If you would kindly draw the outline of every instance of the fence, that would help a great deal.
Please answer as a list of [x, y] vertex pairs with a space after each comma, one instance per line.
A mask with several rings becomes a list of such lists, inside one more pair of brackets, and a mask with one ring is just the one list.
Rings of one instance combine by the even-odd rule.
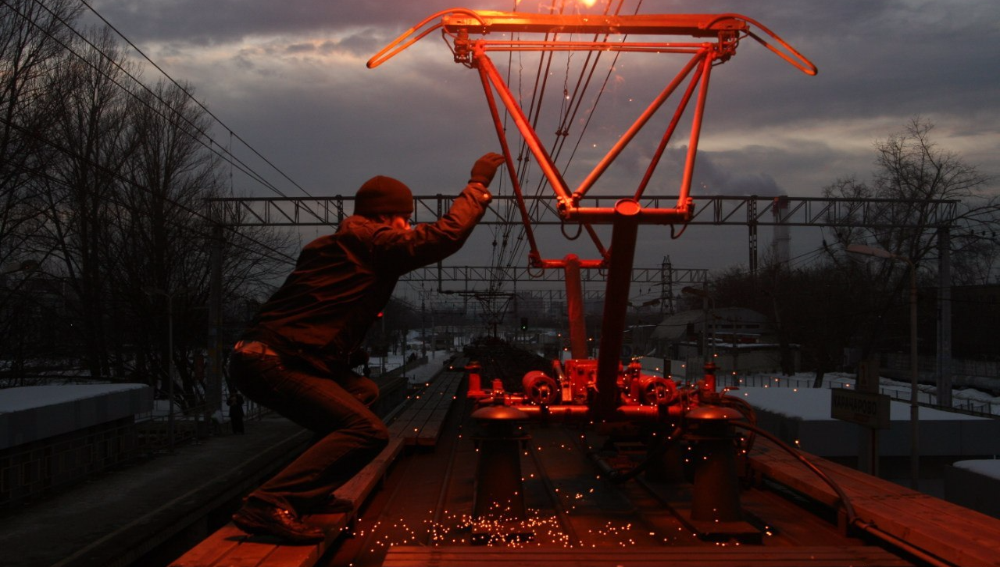
[[[222, 434], [227, 431], [223, 423], [208, 415], [205, 406], [176, 411], [171, 435], [170, 415], [148, 412], [14, 447], [0, 452], [0, 509], [7, 509], [21, 502], [62, 490], [104, 471], [169, 450], [174, 446], [186, 444], [198, 439]], [[249, 401], [245, 407], [245, 420], [260, 420], [269, 410]]]

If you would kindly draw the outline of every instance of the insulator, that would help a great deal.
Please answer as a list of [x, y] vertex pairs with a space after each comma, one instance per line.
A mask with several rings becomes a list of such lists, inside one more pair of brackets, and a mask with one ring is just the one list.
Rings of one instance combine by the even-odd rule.
[[525, 396], [533, 403], [539, 405], [552, 405], [558, 403], [560, 396], [560, 391], [555, 380], [541, 371], [530, 371], [523, 376], [523, 385]]

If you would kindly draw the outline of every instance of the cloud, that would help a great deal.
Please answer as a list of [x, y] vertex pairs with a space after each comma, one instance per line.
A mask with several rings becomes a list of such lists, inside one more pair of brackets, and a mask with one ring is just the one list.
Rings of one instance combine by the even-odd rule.
[[312, 53], [317, 51], [317, 47], [311, 43], [299, 43], [286, 46], [286, 53], [291, 54]]
[[[92, 5], [103, 16], [138, 41], [183, 42], [195, 45], [212, 45], [241, 41], [253, 36], [308, 34], [319, 32], [339, 32], [359, 28], [379, 28], [391, 36], [400, 33], [433, 13], [454, 7], [451, 2], [439, 0], [402, 1], [398, 0], [375, 0], [353, 1], [318, 0], [93, 0]], [[496, 3], [486, 0], [463, 1], [466, 8], [496, 9]]]
[[[694, 196], [752, 196], [776, 196], [788, 194], [771, 175], [766, 172], [767, 168], [760, 166], [760, 160], [753, 159], [753, 154], [770, 154], [770, 148], [758, 147], [745, 148], [738, 152], [722, 152], [700, 151], [696, 160], [691, 191]], [[687, 155], [687, 147], [683, 146], [675, 149], [667, 150], [660, 167], [670, 173], [666, 191], [651, 190], [647, 194], [677, 194], [682, 172]]]
[[322, 53], [334, 53], [349, 54], [360, 59], [366, 59], [382, 47], [382, 41], [370, 27], [350, 34], [338, 40], [332, 40], [324, 42], [321, 46]]

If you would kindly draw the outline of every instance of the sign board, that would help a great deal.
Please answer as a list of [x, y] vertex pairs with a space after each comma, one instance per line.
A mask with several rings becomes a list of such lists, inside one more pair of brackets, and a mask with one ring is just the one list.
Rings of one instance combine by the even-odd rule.
[[856, 423], [874, 429], [889, 429], [890, 399], [887, 395], [862, 392], [841, 388], [831, 389], [831, 417], [837, 419]]

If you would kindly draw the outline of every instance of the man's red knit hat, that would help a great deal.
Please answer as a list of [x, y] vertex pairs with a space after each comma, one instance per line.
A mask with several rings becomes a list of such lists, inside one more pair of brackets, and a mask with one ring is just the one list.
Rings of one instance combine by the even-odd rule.
[[362, 215], [371, 216], [383, 214], [394, 214], [407, 215], [413, 212], [413, 198], [411, 190], [403, 183], [393, 178], [384, 176], [376, 176], [364, 183], [356, 193], [354, 213]]

